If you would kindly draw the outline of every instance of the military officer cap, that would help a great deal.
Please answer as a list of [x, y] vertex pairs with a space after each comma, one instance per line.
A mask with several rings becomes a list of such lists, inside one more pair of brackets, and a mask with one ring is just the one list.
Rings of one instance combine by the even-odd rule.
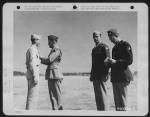
[[113, 35], [117, 37], [119, 36], [119, 34], [117, 30], [115, 29], [111, 29], [107, 31], [108, 34]]
[[41, 39], [40, 35], [35, 34], [31, 34], [31, 40], [40, 40]]
[[48, 38], [48, 40], [54, 40], [58, 41], [58, 37], [54, 35], [49, 35]]

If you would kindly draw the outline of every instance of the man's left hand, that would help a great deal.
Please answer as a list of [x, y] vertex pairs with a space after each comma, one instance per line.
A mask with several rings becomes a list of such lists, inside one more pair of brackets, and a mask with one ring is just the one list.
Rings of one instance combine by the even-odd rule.
[[114, 59], [110, 59], [111, 64], [115, 64], [116, 62], [116, 60]]

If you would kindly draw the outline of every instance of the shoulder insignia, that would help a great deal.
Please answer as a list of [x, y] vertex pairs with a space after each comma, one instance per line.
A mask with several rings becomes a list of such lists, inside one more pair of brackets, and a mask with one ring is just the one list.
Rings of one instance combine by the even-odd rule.
[[127, 48], [130, 52], [131, 48], [130, 47]]
[[104, 48], [107, 50], [109, 50], [109, 48], [107, 47]]

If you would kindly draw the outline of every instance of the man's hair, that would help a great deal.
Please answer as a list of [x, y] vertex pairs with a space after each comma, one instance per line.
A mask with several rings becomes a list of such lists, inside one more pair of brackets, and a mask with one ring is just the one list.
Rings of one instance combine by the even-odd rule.
[[31, 39], [31, 43], [34, 44], [35, 44], [36, 40], [35, 39]]
[[95, 34], [99, 34], [100, 38], [102, 35], [100, 32], [96, 31], [93, 32], [93, 36], [94, 38]]

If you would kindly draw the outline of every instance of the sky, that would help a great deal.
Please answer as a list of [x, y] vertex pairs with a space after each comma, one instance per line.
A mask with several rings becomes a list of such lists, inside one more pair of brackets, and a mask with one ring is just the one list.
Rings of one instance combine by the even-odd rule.
[[[100, 31], [102, 34], [102, 42], [107, 44], [110, 48], [110, 52], [113, 46], [113, 44], [109, 40], [106, 31], [112, 28], [117, 29], [120, 35], [121, 39], [128, 41], [131, 44], [133, 52], [133, 64], [129, 67], [134, 70], [137, 70], [137, 12], [126, 12], [122, 11], [118, 12], [119, 11], [109, 12], [99, 12], [91, 11], [93, 12], [81, 11], [52, 11], [15, 11], [14, 14], [14, 70], [25, 72], [26, 71], [25, 60], [27, 50], [31, 45], [30, 37], [32, 33], [40, 34], [42, 37], [40, 43], [39, 51], [41, 56], [47, 57], [50, 51], [47, 42], [47, 36], [52, 34], [59, 36], [59, 46], [62, 50], [62, 64], [63, 72], [90, 72], [91, 68], [91, 53], [92, 49], [95, 45], [93, 41], [92, 35], [93, 31]], [[42, 65], [40, 67], [40, 73], [45, 73], [46, 66]]]

